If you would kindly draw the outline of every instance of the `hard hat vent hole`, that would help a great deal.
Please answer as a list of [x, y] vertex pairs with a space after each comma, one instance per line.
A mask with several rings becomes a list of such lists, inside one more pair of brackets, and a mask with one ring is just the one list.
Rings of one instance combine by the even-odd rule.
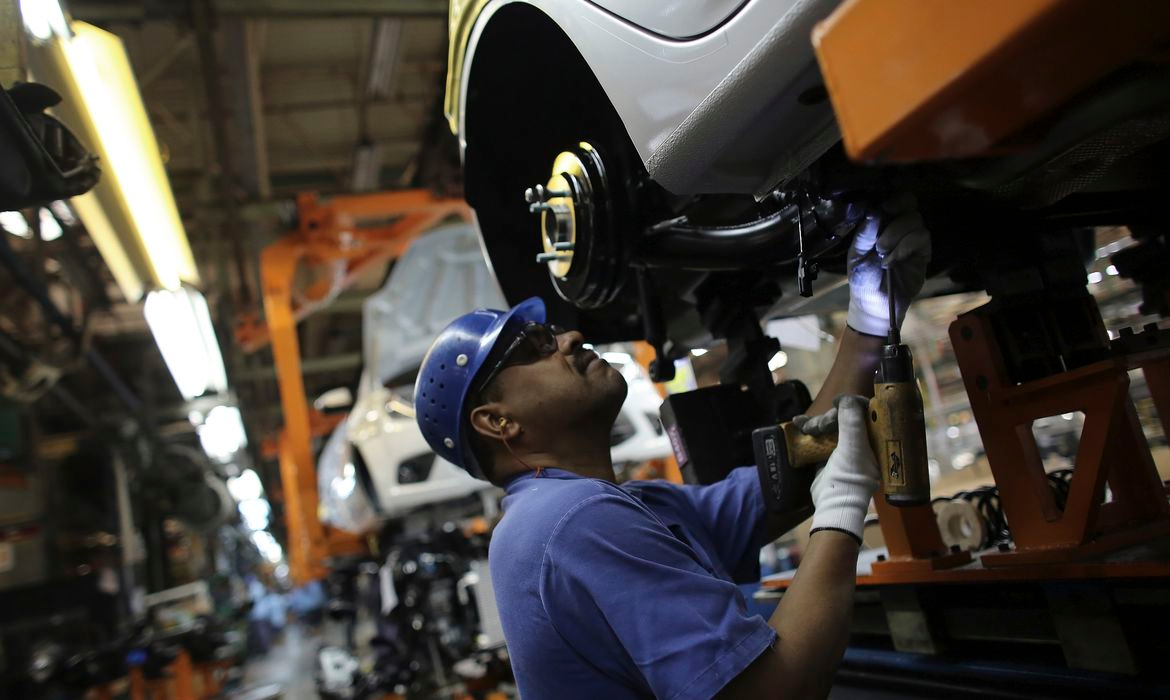
[[441, 364], [440, 366], [440, 370], [442, 371], [445, 370], [445, 364]]
[[442, 382], [441, 384], [440, 382], [439, 387], [441, 390], [445, 388], [445, 386]]
[[435, 380], [434, 380], [433, 376], [432, 378], [429, 378], [428, 383], [433, 384]]

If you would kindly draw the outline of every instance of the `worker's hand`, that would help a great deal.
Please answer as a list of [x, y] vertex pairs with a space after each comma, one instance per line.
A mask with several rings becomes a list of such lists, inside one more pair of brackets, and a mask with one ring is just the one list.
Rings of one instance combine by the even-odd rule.
[[[811, 490], [815, 510], [811, 530], [832, 529], [852, 534], [860, 543], [869, 503], [879, 484], [880, 472], [869, 442], [867, 429], [868, 399], [855, 395], [837, 396], [835, 409], [821, 416], [807, 419], [801, 431], [807, 434], [823, 434], [812, 430], [825, 431], [834, 421], [837, 425], [838, 442], [828, 461], [814, 479]], [[827, 419], [831, 414], [836, 420]]]
[[817, 437], [836, 434], [838, 430], [838, 412], [835, 406], [822, 414], [813, 416], [805, 415], [798, 415], [791, 419], [796, 428], [806, 435]]
[[847, 323], [854, 330], [868, 335], [885, 336], [890, 328], [888, 294], [883, 273], [887, 267], [893, 267], [896, 323], [900, 329], [910, 303], [922, 288], [931, 252], [930, 235], [924, 226], [912, 195], [907, 194], [892, 198], [883, 203], [879, 212], [869, 215], [854, 239], [848, 258], [848, 273], [850, 285], [850, 301]]

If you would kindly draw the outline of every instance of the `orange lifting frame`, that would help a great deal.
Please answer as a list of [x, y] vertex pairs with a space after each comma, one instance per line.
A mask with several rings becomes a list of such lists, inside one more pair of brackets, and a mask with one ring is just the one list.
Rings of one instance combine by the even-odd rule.
[[[1115, 340], [1113, 357], [1077, 369], [1018, 385], [1011, 381], [984, 308], [960, 316], [950, 327], [950, 337], [1015, 544], [1014, 551], [982, 553], [979, 566], [967, 567], [969, 552], [945, 552], [931, 507], [897, 509], [876, 498], [880, 526], [889, 551], [889, 559], [873, 564], [872, 573], [858, 577], [858, 585], [921, 583], [958, 583], [1103, 578], [1164, 578], [1170, 576], [1170, 563], [1157, 558], [1101, 562], [1099, 556], [1170, 535], [1170, 507], [1129, 394], [1128, 370], [1141, 369], [1165, 431], [1170, 435], [1170, 350], [1156, 326], [1131, 336], [1128, 346]], [[1033, 420], [1077, 410], [1084, 414], [1085, 420], [1065, 508], [1057, 508], [1031, 428]], [[787, 588], [791, 580], [766, 581], [767, 588]], [[1102, 503], [1106, 484], [1111, 488], [1112, 501]]]
[[1046, 117], [1090, 85], [1123, 65], [1157, 54], [1170, 34], [1170, 3], [1159, 0], [1112, 2], [1088, 0], [847, 0], [813, 30], [812, 40], [848, 155], [855, 160], [909, 161], [973, 156], [1016, 149], [1027, 142], [1026, 127]]
[[[349, 286], [366, 269], [402, 255], [416, 237], [452, 216], [473, 222], [471, 210], [463, 200], [438, 197], [426, 190], [408, 190], [375, 194], [335, 197], [322, 204], [314, 193], [303, 193], [297, 197], [299, 228], [264, 248], [259, 259], [266, 326], [245, 322], [236, 328], [237, 342], [247, 351], [253, 351], [271, 341], [285, 423], [276, 445], [284, 491], [290, 577], [299, 584], [322, 577], [328, 572], [324, 564], [329, 555], [356, 553], [365, 550], [362, 538], [325, 527], [319, 520], [316, 470], [312, 459], [311, 440], [329, 422], [313, 416], [306, 401], [296, 323], [312, 312], [312, 302], [323, 298], [332, 290]], [[294, 307], [293, 283], [296, 270], [302, 262], [310, 265], [345, 264], [339, 279], [323, 279], [311, 285], [305, 295], [311, 302], [306, 306]]]

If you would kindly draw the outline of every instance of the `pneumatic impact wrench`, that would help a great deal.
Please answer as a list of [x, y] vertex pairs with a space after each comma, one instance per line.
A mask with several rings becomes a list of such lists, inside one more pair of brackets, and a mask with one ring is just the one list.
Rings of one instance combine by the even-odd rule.
[[[887, 503], [901, 508], [929, 503], [930, 493], [923, 402], [914, 377], [913, 360], [909, 347], [902, 343], [895, 319], [892, 269], [886, 268], [886, 281], [891, 323], [886, 342], [882, 347], [874, 382], [874, 395], [869, 404], [868, 435], [880, 469], [882, 491]], [[777, 512], [794, 512], [811, 505], [809, 489], [817, 467], [825, 462], [836, 446], [837, 435], [805, 436], [792, 422], [756, 429], [752, 435], [754, 453], [768, 509]]]

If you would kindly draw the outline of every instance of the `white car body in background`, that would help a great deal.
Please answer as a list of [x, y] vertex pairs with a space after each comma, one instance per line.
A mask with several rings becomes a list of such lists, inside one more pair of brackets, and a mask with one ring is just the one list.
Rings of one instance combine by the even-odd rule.
[[[472, 478], [465, 471], [433, 454], [413, 418], [413, 387], [406, 383], [391, 389], [384, 385], [415, 372], [434, 337], [456, 316], [478, 307], [499, 308], [507, 307], [481, 254], [475, 229], [462, 224], [437, 230], [418, 239], [400, 260], [384, 288], [369, 298], [364, 307], [364, 334], [366, 367], [353, 408], [330, 437], [318, 460], [318, 487], [323, 521], [344, 530], [361, 533], [375, 529], [382, 520], [401, 516], [419, 507], [448, 501], [493, 488], [489, 483]], [[626, 379], [630, 389], [622, 410], [623, 422], [634, 430], [612, 448], [615, 463], [664, 458], [672, 453], [669, 442], [656, 421], [661, 400], [644, 369], [625, 353], [604, 353]]]

